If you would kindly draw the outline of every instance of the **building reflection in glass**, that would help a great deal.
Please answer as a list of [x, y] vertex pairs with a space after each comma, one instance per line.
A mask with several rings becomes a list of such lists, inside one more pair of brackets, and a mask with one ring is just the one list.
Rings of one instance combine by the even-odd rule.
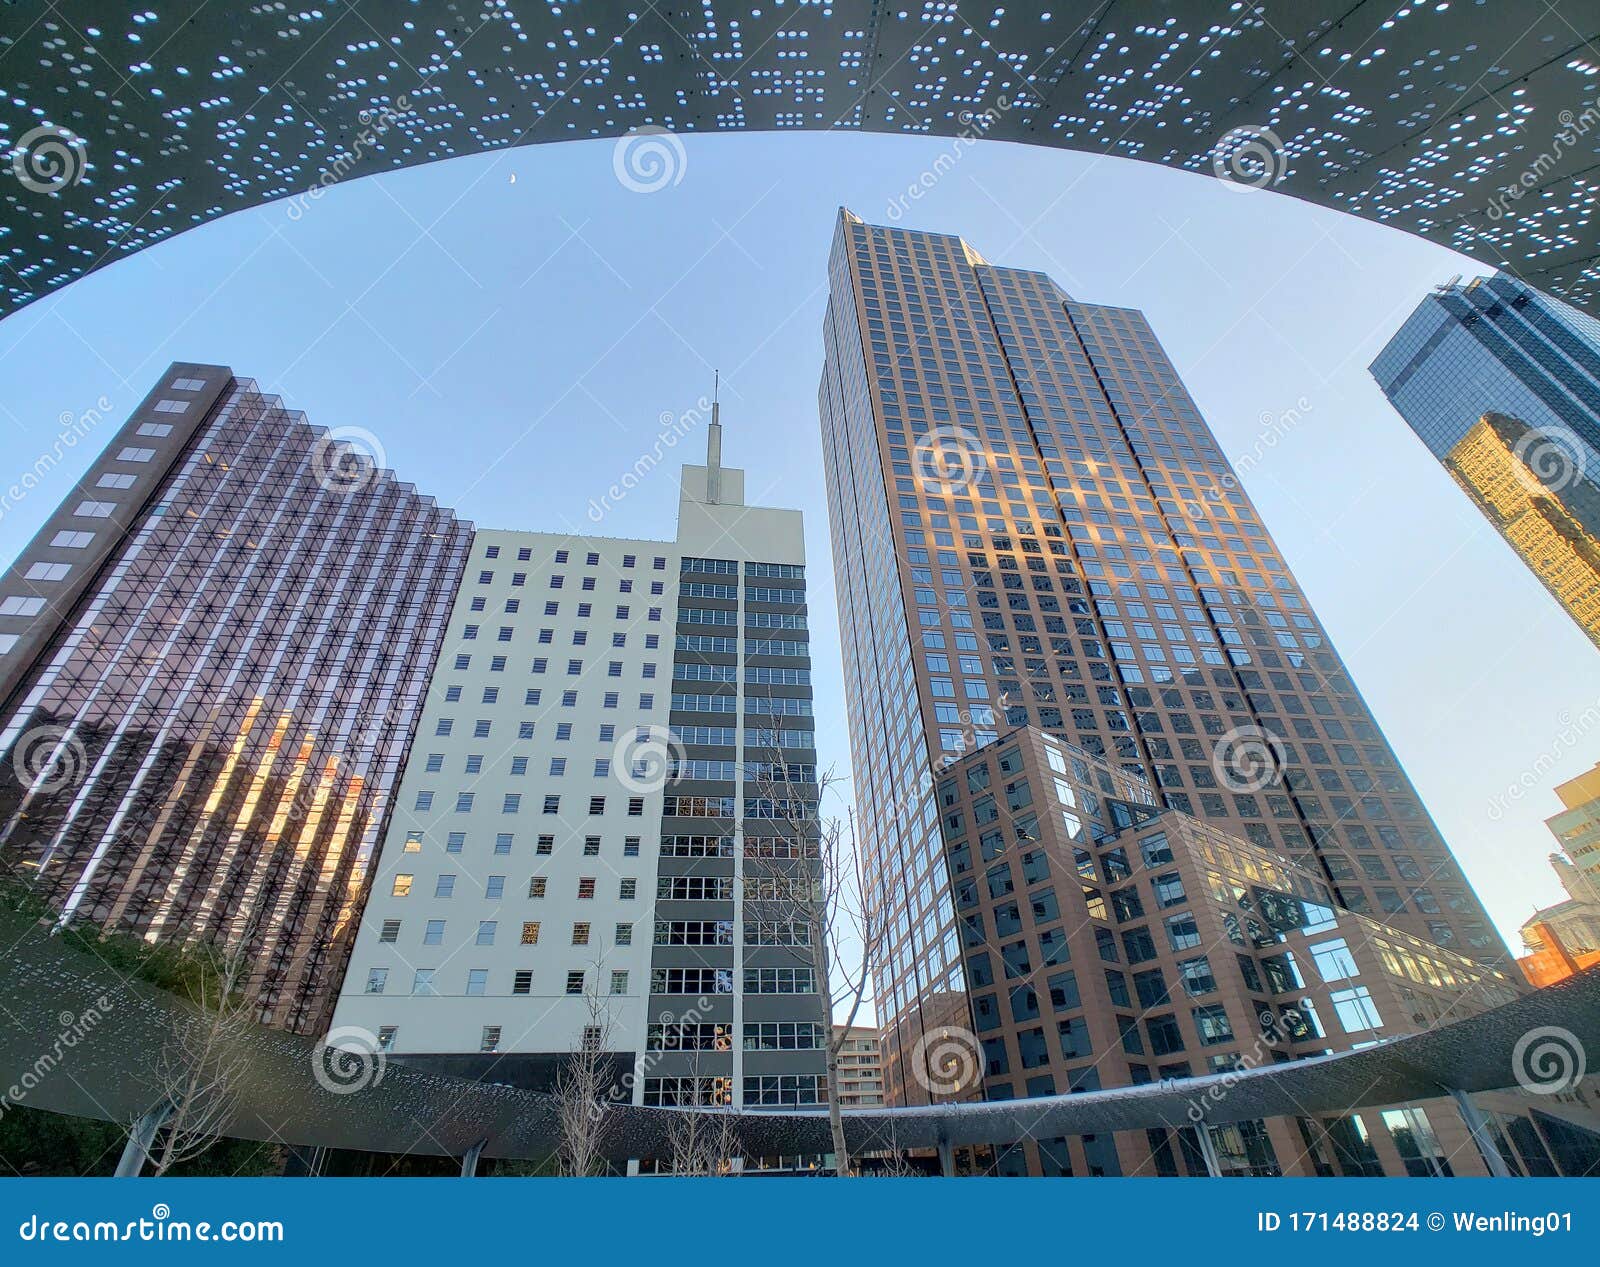
[[[250, 948], [251, 988], [262, 1021], [308, 1032], [324, 1024], [362, 898], [364, 881], [470, 543], [471, 526], [375, 465], [329, 465], [328, 435], [245, 380], [233, 379], [141, 518], [134, 522], [14, 697], [0, 731], [0, 846], [67, 920], [135, 932], [151, 940], [204, 939]], [[31, 780], [20, 753], [51, 727], [70, 760]]]

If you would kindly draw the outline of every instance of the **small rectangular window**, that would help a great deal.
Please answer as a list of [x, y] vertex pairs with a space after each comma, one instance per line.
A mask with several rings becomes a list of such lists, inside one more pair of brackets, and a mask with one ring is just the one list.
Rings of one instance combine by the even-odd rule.
[[65, 530], [56, 533], [49, 544], [53, 547], [60, 548], [79, 549], [87, 547], [94, 540], [94, 534], [90, 532]]
[[133, 463], [143, 463], [152, 459], [156, 450], [146, 447], [129, 446], [120, 450], [115, 460]]

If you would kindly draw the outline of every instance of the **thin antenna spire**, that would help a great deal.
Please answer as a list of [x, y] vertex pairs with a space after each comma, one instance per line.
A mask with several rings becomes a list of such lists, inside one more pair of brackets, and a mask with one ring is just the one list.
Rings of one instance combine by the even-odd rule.
[[721, 499], [721, 444], [720, 401], [720, 372], [714, 369], [714, 394], [711, 423], [708, 429], [706, 470], [706, 500], [708, 504], [719, 504]]

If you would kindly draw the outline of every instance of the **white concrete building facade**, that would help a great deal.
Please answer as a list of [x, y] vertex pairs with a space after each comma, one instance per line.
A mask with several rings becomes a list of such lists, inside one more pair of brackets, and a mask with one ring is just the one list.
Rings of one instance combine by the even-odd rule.
[[744, 506], [744, 472], [720, 466], [720, 425], [711, 424], [707, 464], [683, 468], [677, 540], [670, 542], [508, 531], [477, 531], [396, 800], [334, 1020], [334, 1029], [366, 1036], [393, 1056], [445, 1072], [541, 1087], [579, 1044], [598, 1041], [615, 1057], [621, 1092], [636, 1103], [815, 1104], [824, 1096], [825, 988], [800, 967], [808, 957], [744, 919], [745, 851], [779, 832], [749, 768], [756, 748], [780, 744], [791, 787], [815, 786], [816, 764], [805, 604], [803, 527], [799, 511]]

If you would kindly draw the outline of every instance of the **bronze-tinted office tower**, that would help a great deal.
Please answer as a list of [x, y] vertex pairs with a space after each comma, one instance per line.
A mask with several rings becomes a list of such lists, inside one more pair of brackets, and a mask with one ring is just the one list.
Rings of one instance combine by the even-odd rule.
[[866, 847], [893, 920], [875, 980], [891, 1090], [899, 1103], [928, 1098], [901, 1067], [944, 1010], [922, 1004], [966, 994], [967, 981], [932, 788], [932, 770], [1013, 727], [1032, 725], [1148, 780], [1161, 801], [1325, 876], [1344, 907], [1486, 962], [1500, 963], [1506, 952], [1222, 452], [1140, 312], [1073, 301], [1045, 273], [991, 266], [957, 236], [872, 226], [841, 212], [832, 249], [820, 406], [854, 769]]
[[244, 947], [259, 1020], [307, 1032], [326, 1024], [365, 895], [365, 883], [471, 542], [471, 526], [362, 456], [346, 437], [320, 429], [221, 365], [172, 365], [0, 581], [0, 858], [12, 883], [22, 876], [67, 920], [164, 940], [202, 940]]

